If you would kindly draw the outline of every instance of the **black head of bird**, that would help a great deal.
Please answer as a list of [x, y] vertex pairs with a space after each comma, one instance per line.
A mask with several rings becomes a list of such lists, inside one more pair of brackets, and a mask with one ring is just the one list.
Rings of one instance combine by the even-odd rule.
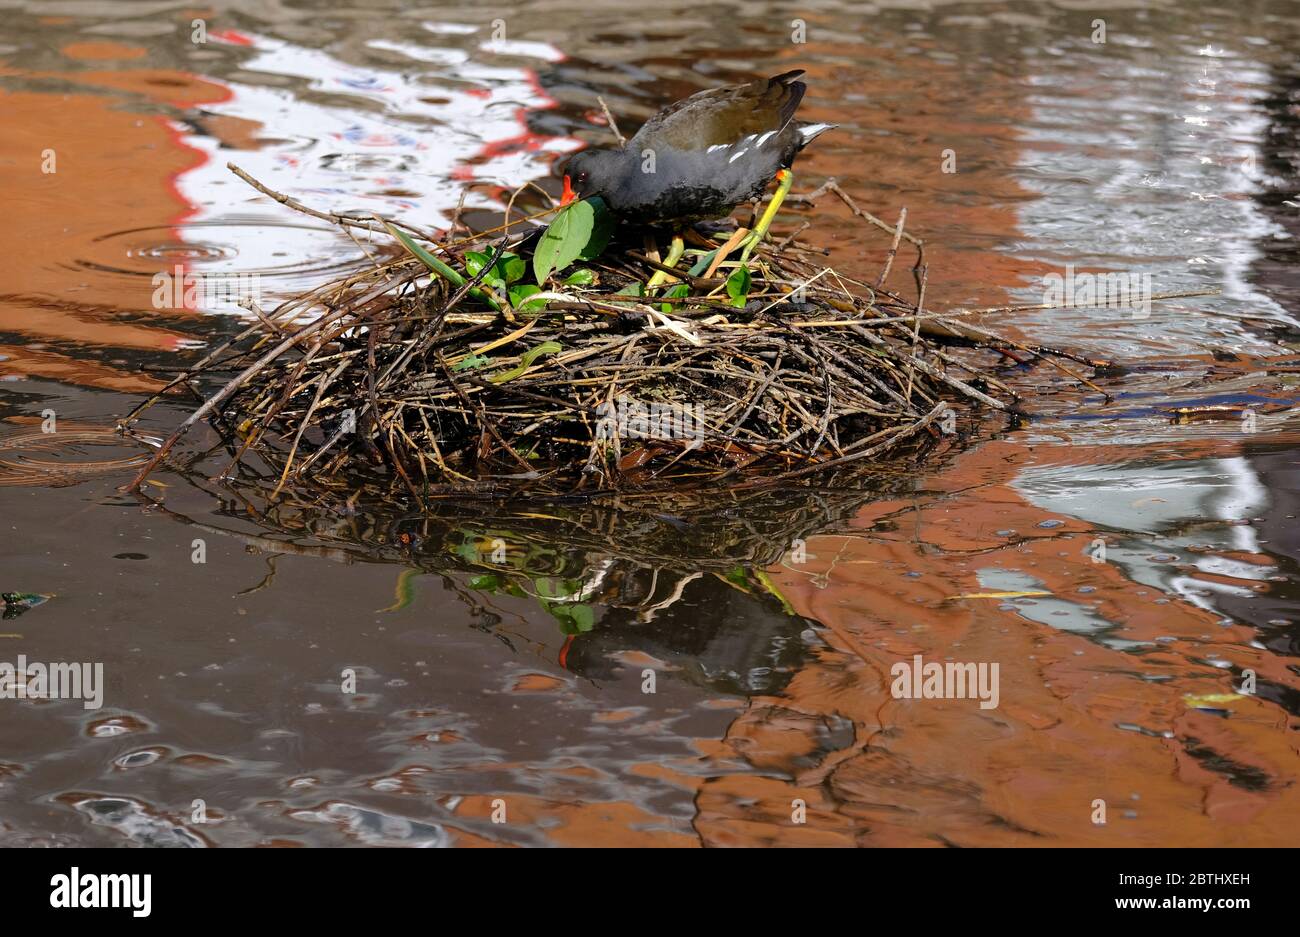
[[588, 149], [573, 155], [566, 164], [565, 187], [562, 199], [567, 202], [575, 197], [584, 197], [600, 194], [621, 188], [624, 169], [627, 164], [622, 150]]

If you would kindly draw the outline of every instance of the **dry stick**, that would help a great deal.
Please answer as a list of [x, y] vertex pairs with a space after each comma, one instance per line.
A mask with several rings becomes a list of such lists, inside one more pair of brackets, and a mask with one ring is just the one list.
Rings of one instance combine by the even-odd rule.
[[292, 464], [303, 435], [308, 427], [312, 415], [319, 405], [325, 392], [335, 379], [350, 364], [350, 360], [344, 360], [337, 365], [335, 369], [324, 377], [311, 404], [302, 419], [297, 433], [285, 460], [285, 465], [278, 482], [268, 499], [274, 500], [278, 495], [289, 475]]
[[830, 381], [831, 369], [825, 358], [827, 354], [843, 363], [848, 362], [832, 350], [823, 345], [812, 333], [801, 333], [791, 329], [791, 334], [803, 340], [815, 351], [822, 356], [822, 360], [816, 362], [821, 373], [827, 405], [819, 429], [819, 433], [809, 453], [809, 458], [815, 458], [830, 422], [833, 400]]
[[466, 185], [461, 188], [457, 206], [452, 217], [451, 223], [448, 229], [448, 236], [454, 237], [458, 227], [464, 227], [468, 232], [469, 228], [461, 223], [461, 218], [464, 208], [466, 197], [472, 186]]
[[[318, 377], [311, 378], [307, 383], [300, 386], [298, 381], [326, 342], [337, 338], [338, 332], [325, 336], [318, 337], [295, 365], [292, 371], [283, 382], [284, 386], [280, 396], [261, 419], [260, 424], [251, 431], [225, 471], [230, 472], [243, 456], [268, 430], [272, 421], [288, 404], [291, 399], [311, 385]], [[261, 399], [269, 400], [269, 387]]]
[[478, 414], [480, 426], [490, 434], [506, 452], [508, 452], [530, 475], [537, 475], [535, 468], [527, 463], [500, 435], [495, 427], [488, 419], [486, 411], [481, 405], [477, 405], [470, 400], [453, 375], [445, 360], [440, 353], [435, 352], [435, 356], [451, 386], [467, 410]]
[[612, 114], [603, 97], [598, 96], [598, 100], [609, 128], [612, 132], [617, 140], [620, 148], [625, 148], [627, 142], [619, 130], [618, 126]]
[[481, 240], [484, 236], [497, 233], [518, 225], [544, 217], [557, 211], [562, 207], [557, 203], [551, 207], [532, 214], [523, 216], [507, 223], [483, 230], [462, 239], [443, 245], [432, 239], [426, 239], [430, 243], [447, 252], [450, 248], [458, 247]]
[[[227, 167], [247, 183], [264, 194], [287, 207], [305, 214], [337, 225], [362, 228], [372, 233], [387, 234], [386, 230], [375, 228], [370, 222], [347, 215], [320, 211], [307, 206], [297, 200], [271, 189], [234, 164], [228, 162]], [[391, 222], [395, 227], [402, 228], [447, 252], [448, 248], [458, 246], [480, 238], [484, 234], [495, 233], [525, 222], [534, 220], [556, 211], [561, 206], [557, 204], [547, 209], [481, 232], [468, 238], [442, 245], [434, 234], [398, 220]]]
[[411, 492], [417, 504], [422, 505], [420, 496], [404, 467], [392, 444], [391, 433], [386, 427], [378, 404], [376, 386], [376, 374], [377, 368], [375, 354], [377, 335], [377, 328], [372, 324], [368, 332], [368, 348], [367, 391], [371, 409], [380, 440], [387, 450], [394, 469], [400, 476]]
[[437, 435], [429, 424], [423, 410], [418, 410], [419, 417], [426, 431], [426, 437], [429, 441], [433, 451], [433, 456], [439, 467], [447, 474], [467, 482], [474, 482], [471, 478], [456, 471], [447, 465], [438, 443]]
[[[161, 445], [158, 451], [123, 490], [129, 492], [136, 492], [152, 470], [156, 467], [185, 432], [283, 353], [301, 341], [348, 314], [351, 310], [346, 307], [328, 313], [298, 332], [287, 337], [229, 382], [186, 419]], [[407, 277], [399, 276], [386, 281], [373, 289], [357, 305], [362, 305], [382, 295], [394, 286], [404, 281]]]
[[[900, 241], [904, 237], [916, 247], [918, 256], [913, 268], [914, 276], [919, 268], [923, 274], [917, 278], [918, 290], [918, 301], [912, 312], [918, 317], [922, 314], [925, 288], [925, 278], [924, 249], [922, 241], [905, 232], [906, 207], [901, 210], [898, 224], [893, 229], [870, 213], [858, 207], [851, 197], [840, 189], [834, 179], [830, 179], [809, 197], [815, 199], [826, 191], [832, 191], [847, 205], [854, 214], [887, 231], [892, 231], [893, 238], [885, 266], [872, 291], [871, 304], [875, 304], [875, 291], [882, 291], [892, 296], [883, 285], [891, 267]], [[919, 339], [919, 317], [912, 335], [912, 349], [908, 359], [906, 393], [907, 403], [910, 408], [914, 382], [913, 364], [919, 361], [915, 352]], [[852, 297], [847, 288], [840, 284], [846, 296]], [[836, 272], [836, 280], [841, 278]]]
[[914, 371], [911, 362], [917, 360], [917, 348], [919, 341], [920, 315], [922, 314], [928, 273], [928, 265], [924, 263], [923, 248], [918, 241], [918, 257], [917, 264], [914, 270], [918, 285], [918, 296], [916, 311], [918, 318], [914, 321], [912, 333], [911, 356], [908, 366], [908, 372], [907, 397], [910, 403], [913, 389]]
[[[825, 354], [839, 361], [852, 371], [856, 370], [856, 366], [833, 350], [822, 346], [811, 335], [807, 336], [793, 332], [801, 338], [820, 354]], [[815, 368], [820, 365], [824, 376], [829, 375], [833, 369], [823, 360], [818, 361], [793, 346], [787, 346], [795, 356], [807, 362]], [[866, 371], [862, 373], [880, 389], [888, 395], [894, 396], [899, 404], [904, 402], [890, 389], [881, 383]], [[781, 441], [782, 445], [789, 443], [812, 427], [805, 423], [804, 428], [787, 433]], [[723, 473], [720, 479], [728, 477], [749, 463], [738, 465]], [[786, 389], [786, 405], [795, 404], [794, 395]], [[801, 416], [808, 418], [801, 408], [796, 407]], [[815, 452], [804, 455], [808, 458], [815, 457]], [[827, 395], [828, 402], [833, 399]], [[845, 380], [846, 385], [852, 382]]]
[[[248, 450], [259, 444], [272, 427], [272, 422], [281, 412], [283, 408], [279, 401], [270, 407], [267, 412], [259, 418], [257, 425], [253, 427], [237, 451], [234, 451], [231, 459], [219, 474], [228, 475], [234, 472]], [[258, 406], [267, 400], [267, 396], [261, 396], [258, 401]], [[274, 468], [274, 460], [268, 459]], [[286, 422], [286, 433], [289, 426]]]
[[886, 281], [897, 253], [898, 247], [904, 231], [904, 227], [907, 215], [907, 209], [905, 205], [900, 211], [899, 219], [894, 231], [893, 241], [887, 254], [884, 266], [876, 281], [875, 287], [878, 291]]
[[767, 377], [751, 398], [745, 411], [730, 426], [726, 433], [728, 435], [734, 435], [748, 418], [755, 408], [760, 400], [767, 392], [773, 382], [780, 373], [782, 364], [784, 359], [782, 350], [778, 350], [776, 358]]
[[[839, 197], [854, 214], [887, 232], [893, 234], [897, 229], [858, 206], [850, 196], [839, 187], [836, 180], [832, 178], [806, 197], [810, 200], [814, 200], [826, 192], [831, 192]], [[905, 232], [901, 236], [915, 245], [919, 243], [918, 239]]]
[[[1032, 353], [1051, 364], [1069, 376], [1105, 396], [1105, 392], [1081, 375], [1077, 374], [1041, 352], [1027, 346], [963, 323], [962, 327], [981, 332], [987, 336]], [[807, 197], [812, 199], [827, 191], [833, 192], [858, 216], [885, 230], [894, 230], [870, 213], [858, 207], [851, 197], [840, 188], [833, 178]], [[922, 242], [905, 232], [902, 236], [918, 247], [918, 252], [922, 251]], [[939, 319], [940, 323], [950, 328], [954, 326]]]
[[1073, 371], [1051, 357], [1034, 348], [966, 323], [962, 323], [963, 327], [981, 334], [995, 341], [1003, 342], [1019, 349], [1033, 353], [1068, 376], [1080, 382], [1105, 397], [1110, 398], [1108, 394], [1087, 378]]
[[[593, 432], [585, 471], [596, 471], [592, 467], [599, 464], [598, 457], [604, 453], [600, 445], [601, 439], [598, 433]], [[616, 425], [611, 437], [614, 459], [615, 471], [621, 471], [618, 467], [622, 457], [621, 435]], [[607, 414], [614, 406], [615, 393], [618, 387], [618, 378], [616, 374], [608, 383], [604, 402]], [[623, 348], [619, 358], [623, 362], [627, 362], [636, 350], [640, 335], [632, 335]], [[608, 474], [602, 470], [600, 474], [603, 480]], [[601, 469], [608, 466], [607, 460]]]
[[[1020, 304], [970, 309], [959, 309], [947, 311], [944, 315], [974, 315], [1013, 312], [1079, 308], [1122, 308], [1099, 303], [1061, 303]], [[1151, 301], [1181, 298], [1188, 298], [1218, 295], [1222, 292], [1218, 287], [1192, 290], [1173, 291], [1151, 294]]]
[[817, 274], [803, 281], [799, 286], [787, 293], [780, 295], [770, 303], [760, 309], [755, 313], [754, 318], [758, 318], [771, 309], [782, 302], [787, 301], [801, 289], [810, 285], [826, 274], [831, 272], [831, 268], [827, 267], [822, 270]]
[[473, 289], [479, 286], [492, 270], [505, 252], [506, 239], [503, 235], [488, 263], [484, 264], [477, 275], [465, 282], [447, 302], [435, 317], [435, 324], [434, 337], [440, 334], [447, 314], [451, 312], [460, 301]]
[[286, 332], [281, 326], [270, 319], [260, 307], [257, 303], [250, 299], [237, 303], [240, 307], [252, 312], [260, 321], [272, 335], [282, 337]]
[[[228, 162], [226, 167], [249, 185], [276, 201], [296, 211], [341, 226], [359, 227], [371, 232], [383, 234], [388, 233], [381, 227], [376, 229], [367, 221], [340, 214], [323, 212], [309, 207], [295, 199], [269, 188], [235, 164]], [[436, 243], [435, 238], [429, 233], [408, 224], [394, 220], [394, 225], [405, 229], [432, 243]]]
[[725, 260], [740, 244], [749, 233], [749, 229], [743, 226], [737, 228], [724, 244], [718, 247], [714, 257], [705, 272], [705, 280], [713, 278], [720, 266]]
[[[991, 307], [986, 310], [956, 310], [952, 313], [935, 317], [936, 321], [956, 336], [970, 338], [963, 334], [963, 330], [974, 332], [993, 342], [1001, 342], [1031, 353], [1103, 396], [1110, 397], [1091, 381], [1057, 362], [1048, 355], [1055, 354], [1078, 361], [1082, 357], [1052, 349], [1045, 349], [1023, 344], [964, 322], [960, 323], [949, 321], [945, 315], [960, 314], [972, 314], [1006, 309], [1027, 310], [1065, 308], [1056, 304], [1033, 304], [1013, 307]], [[1187, 295], [1217, 295], [1218, 289], [1180, 293], [1171, 293], [1152, 298], [1176, 298]], [[1083, 363], [1087, 363], [1094, 367], [1105, 366], [1110, 362], [1097, 362], [1082, 358]], [[919, 333], [920, 309], [918, 305], [913, 334]], [[854, 211], [858, 211], [848, 196], [841, 194]], [[838, 191], [838, 187], [833, 187], [833, 191]], [[920, 242], [916, 241], [919, 250]]]
[[[858, 374], [860, 379], [864, 379], [906, 410], [915, 411], [910, 402], [905, 399], [885, 382], [861, 365], [848, 359], [832, 349], [826, 352], [834, 360], [850, 371]], [[874, 345], [889, 348], [888, 343], [872, 333], [866, 333], [869, 342]], [[792, 330], [794, 334], [802, 335], [805, 333]], [[816, 339], [809, 335], [816, 344]]]
[[1015, 401], [1022, 399], [1019, 394], [1009, 386], [995, 377], [977, 370], [975, 366], [937, 348], [930, 348], [931, 353], [937, 358], [945, 363], [964, 370], [974, 375], [988, 384], [1004, 392]]
[[[252, 325], [217, 347], [188, 368], [181, 371], [166, 385], [130, 411], [117, 425], [124, 429], [142, 412], [150, 407], [164, 396], [171, 388], [187, 382], [191, 377], [203, 370], [223, 352], [257, 331], [257, 325]], [[231, 360], [238, 360], [246, 354], [241, 352], [233, 356]]]
[[503, 392], [539, 402], [555, 405], [571, 411], [583, 411], [591, 409], [576, 402], [564, 400], [560, 398], [536, 393], [511, 386], [507, 384], [495, 384], [468, 374], [462, 377], [467, 382], [482, 389]]
[[798, 236], [810, 227], [812, 223], [810, 221], [804, 220], [796, 230], [777, 244], [773, 249], [773, 253], [780, 254], [784, 252], [795, 240]]
[[345, 434], [355, 431], [344, 419], [332, 436], [304, 461], [297, 470], [297, 477], [303, 477], [316, 461], [332, 448]]
[[[821, 364], [824, 392], [826, 399], [826, 406], [818, 428], [818, 435], [809, 449], [810, 456], [815, 458], [821, 447], [822, 442], [826, 439], [827, 432], [831, 422], [831, 416], [834, 406], [830, 377], [830, 370], [824, 360]], [[831, 445], [838, 451], [839, 447], [832, 441]]]
[[[714, 279], [711, 272], [706, 273], [705, 277], [693, 277], [683, 270], [669, 266], [651, 258], [647, 255], [636, 251], [628, 250], [627, 255], [634, 258], [656, 270], [669, 274], [673, 277], [684, 281], [696, 288], [711, 289], [721, 285], [725, 285], [726, 280]], [[698, 297], [679, 297], [683, 301], [698, 299]], [[655, 302], [660, 301], [660, 297], [656, 297]], [[665, 297], [663, 301], [673, 301]]]
[[[947, 384], [968, 396], [978, 400], [998, 410], [1006, 410], [1006, 404], [976, 389], [957, 378], [950, 375], [945, 371], [937, 368], [922, 359], [913, 356], [911, 360], [914, 366], [928, 376]], [[866, 329], [854, 328], [853, 331], [875, 342], [882, 341]]]
[[769, 479], [761, 479], [749, 485], [739, 487], [753, 487], [804, 476], [834, 466], [860, 460], [876, 454], [925, 429], [947, 410], [947, 402], [941, 402], [922, 418], [909, 426], [891, 428], [868, 438], [877, 438], [883, 435], [890, 435], [887, 439], [865, 450], [782, 474]]
[[[150, 407], [174, 387], [188, 381], [190, 377], [202, 370], [210, 370], [209, 365], [222, 353], [256, 332], [257, 326], [253, 325], [216, 347], [197, 362], [181, 372], [168, 384], [134, 408], [117, 424], [124, 428], [142, 412]], [[306, 208], [293, 200], [272, 191], [232, 164], [227, 167], [259, 190], [264, 192], [287, 206], [325, 220], [331, 220], [331, 216]], [[304, 303], [321, 292], [322, 287], [302, 297], [296, 297], [283, 303], [273, 312], [272, 316], [283, 316], [288, 311]], [[345, 278], [341, 283], [342, 287], [372, 276], [377, 271], [372, 269], [354, 277]], [[264, 326], [279, 334], [284, 334], [281, 328], [255, 309], [256, 313]], [[380, 265], [379, 270], [392, 269], [393, 264]], [[242, 352], [233, 356], [231, 360], [242, 358], [246, 355]]]

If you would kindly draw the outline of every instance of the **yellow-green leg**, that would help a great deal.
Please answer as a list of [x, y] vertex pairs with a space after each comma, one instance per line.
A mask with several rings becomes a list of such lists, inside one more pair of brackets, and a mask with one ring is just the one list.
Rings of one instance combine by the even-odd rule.
[[[679, 234], [675, 234], [672, 238], [668, 255], [663, 262], [664, 266], [673, 267], [680, 260], [684, 252], [684, 238]], [[647, 293], [651, 292], [668, 279], [672, 275], [662, 270], [657, 270], [647, 283], [646, 288]]]
[[793, 180], [793, 173], [787, 169], [780, 169], [776, 175], [778, 186], [773, 198], [760, 218], [752, 233], [747, 239], [739, 261], [742, 265], [746, 263], [752, 251], [761, 241], [766, 234], [771, 223], [792, 186]]

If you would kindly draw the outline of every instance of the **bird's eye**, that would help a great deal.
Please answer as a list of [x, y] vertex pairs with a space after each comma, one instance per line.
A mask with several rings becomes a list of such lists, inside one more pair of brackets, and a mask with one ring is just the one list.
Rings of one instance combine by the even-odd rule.
[[577, 181], [580, 185], [585, 184], [588, 180], [589, 175], [587, 171], [581, 171], [577, 176]]

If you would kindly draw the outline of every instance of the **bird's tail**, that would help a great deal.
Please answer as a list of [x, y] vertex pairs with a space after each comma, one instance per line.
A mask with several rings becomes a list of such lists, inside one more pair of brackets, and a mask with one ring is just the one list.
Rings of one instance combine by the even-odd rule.
[[801, 148], [806, 146], [823, 133], [830, 130], [836, 129], [840, 125], [825, 123], [819, 123], [797, 122], [796, 129], [800, 136], [800, 144]]

